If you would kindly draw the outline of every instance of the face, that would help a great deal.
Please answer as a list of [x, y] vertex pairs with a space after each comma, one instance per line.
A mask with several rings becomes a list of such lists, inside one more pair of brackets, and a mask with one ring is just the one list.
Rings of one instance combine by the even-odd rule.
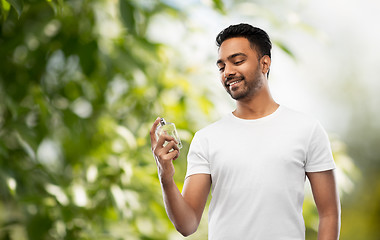
[[240, 100], [249, 99], [257, 94], [262, 87], [266, 78], [265, 76], [268, 70], [269, 70], [270, 60], [269, 56], [263, 56], [260, 60], [255, 49], [252, 48], [249, 41], [246, 38], [240, 37], [225, 40], [220, 47], [219, 52], [219, 60], [216, 62], [219, 69], [221, 81], [226, 90], [234, 100]]

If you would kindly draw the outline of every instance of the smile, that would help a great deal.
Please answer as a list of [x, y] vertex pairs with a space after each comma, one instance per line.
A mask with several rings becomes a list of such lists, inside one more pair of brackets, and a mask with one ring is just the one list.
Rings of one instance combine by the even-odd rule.
[[243, 80], [238, 80], [227, 84], [228, 86], [232, 86], [242, 81]]

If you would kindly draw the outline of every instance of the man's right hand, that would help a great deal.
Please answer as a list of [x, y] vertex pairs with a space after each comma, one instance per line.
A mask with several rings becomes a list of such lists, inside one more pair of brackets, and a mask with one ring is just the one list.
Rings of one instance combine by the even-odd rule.
[[[174, 138], [166, 134], [162, 134], [157, 141], [156, 136], [156, 129], [159, 123], [160, 118], [157, 118], [152, 127], [150, 131], [151, 145], [151, 149], [153, 153], [158, 169], [158, 174], [160, 178], [161, 183], [166, 183], [172, 181], [175, 171], [173, 161], [179, 157], [179, 149], [176, 142]], [[164, 145], [165, 142], [169, 142], [165, 146]]]
[[183, 196], [180, 192], [174, 181], [173, 177], [175, 172], [173, 164], [173, 160], [177, 159], [179, 155], [179, 149], [173, 137], [163, 134], [157, 140], [156, 138], [155, 132], [160, 120], [158, 117], [150, 130], [151, 143], [151, 147], [158, 169], [158, 174], [160, 179], [163, 192], [163, 197], [166, 211], [170, 219], [176, 228], [182, 235], [187, 236], [195, 232], [199, 225], [211, 186], [211, 178], [210, 174], [195, 174], [188, 177], [185, 180], [183, 188]]

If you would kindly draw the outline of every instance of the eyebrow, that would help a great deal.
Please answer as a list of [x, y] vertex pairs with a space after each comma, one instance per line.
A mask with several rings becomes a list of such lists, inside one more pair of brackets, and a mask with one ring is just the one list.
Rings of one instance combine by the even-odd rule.
[[[247, 57], [247, 55], [243, 53], [239, 52], [234, 54], [233, 54], [227, 57], [228, 60], [232, 59], [239, 56]], [[217, 66], [218, 64], [223, 62], [220, 58], [216, 63]]]

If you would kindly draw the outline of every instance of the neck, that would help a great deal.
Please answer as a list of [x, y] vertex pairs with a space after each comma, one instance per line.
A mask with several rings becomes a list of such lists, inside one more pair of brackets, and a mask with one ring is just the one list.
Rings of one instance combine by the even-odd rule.
[[279, 106], [272, 97], [267, 84], [264, 84], [259, 92], [254, 96], [250, 98], [246, 99], [238, 100], [236, 109], [233, 113], [235, 116], [244, 119], [256, 119], [264, 117], [276, 111]]

